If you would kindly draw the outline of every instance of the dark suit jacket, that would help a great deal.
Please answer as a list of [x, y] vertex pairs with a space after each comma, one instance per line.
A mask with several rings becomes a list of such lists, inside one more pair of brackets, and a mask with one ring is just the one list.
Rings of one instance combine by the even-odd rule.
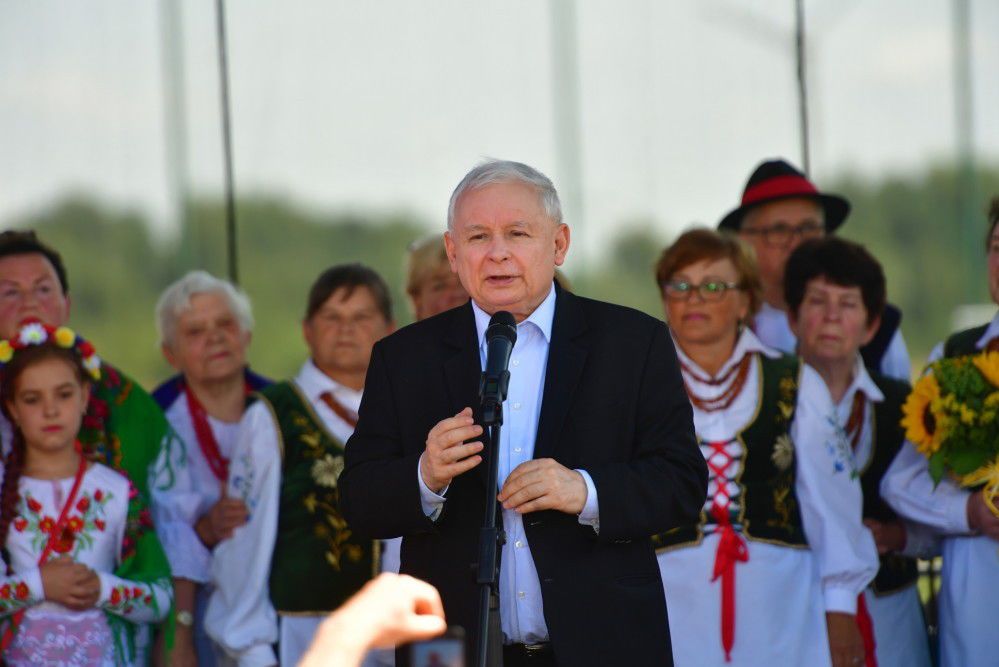
[[[592, 476], [599, 503], [600, 534], [568, 514], [547, 510], [523, 516], [526, 533], [541, 584], [545, 618], [558, 664], [574, 667], [618, 665], [671, 665], [672, 661], [664, 593], [649, 536], [695, 520], [705, 501], [707, 470], [693, 433], [692, 414], [670, 336], [664, 323], [630, 309], [583, 298], [558, 290], [534, 458], [552, 457], [570, 469], [584, 469]], [[477, 591], [474, 564], [485, 505], [485, 463], [452, 481], [441, 515], [434, 523], [422, 513], [417, 465], [431, 427], [467, 406], [477, 408], [480, 360], [473, 310], [468, 304], [398, 331], [374, 346], [356, 431], [347, 444], [345, 468], [339, 481], [341, 509], [354, 529], [381, 539], [403, 535], [402, 571], [434, 584], [441, 592], [448, 624], [464, 626], [471, 641], [477, 631]]]

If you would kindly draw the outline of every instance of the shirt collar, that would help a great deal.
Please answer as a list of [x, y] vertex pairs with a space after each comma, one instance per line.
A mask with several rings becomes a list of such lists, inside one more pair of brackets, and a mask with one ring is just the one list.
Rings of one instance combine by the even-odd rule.
[[310, 358], [304, 363], [295, 379], [296, 382], [306, 395], [313, 402], [319, 400], [319, 396], [325, 392], [331, 392], [346, 406], [356, 409], [360, 402], [362, 392], [354, 390], [337, 382], [321, 371]]
[[[735, 364], [741, 361], [746, 354], [758, 353], [771, 358], [776, 358], [780, 356], [780, 352], [763, 344], [749, 327], [743, 327], [742, 331], [738, 338], [732, 354], [715, 375], [716, 377], [725, 373]], [[700, 367], [684, 353], [674, 337], [674, 344], [677, 353], [683, 363], [695, 369], [706, 376], [711, 376]]]
[[999, 337], [999, 313], [997, 313], [990, 322], [983, 335], [977, 340], [976, 345], [976, 349], [982, 349], [994, 338]]
[[854, 370], [854, 378], [850, 386], [844, 396], [844, 400], [848, 398], [851, 400], [855, 392], [859, 391], [865, 395], [869, 401], [877, 403], [884, 401], [884, 395], [871, 377], [866, 367], [860, 354], [858, 353], [855, 363]]
[[[556, 300], [556, 291], [553, 285], [545, 299], [541, 303], [526, 319], [517, 325], [518, 330], [530, 324], [537, 328], [544, 337], [546, 342], [550, 344]], [[480, 349], [484, 348], [486, 343], [485, 336], [491, 316], [479, 307], [473, 299], [471, 302], [474, 314], [478, 341]]]

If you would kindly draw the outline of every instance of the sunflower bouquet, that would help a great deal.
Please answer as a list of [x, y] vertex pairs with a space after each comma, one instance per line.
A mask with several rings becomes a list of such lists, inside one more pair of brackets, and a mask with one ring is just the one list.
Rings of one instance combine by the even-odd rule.
[[916, 384], [904, 405], [902, 424], [907, 437], [928, 460], [930, 476], [938, 484], [947, 474], [961, 487], [972, 488], [984, 487], [983, 496], [990, 510], [999, 517], [995, 501], [999, 493], [999, 352], [987, 352], [976, 355], [942, 359], [930, 365], [929, 370]]

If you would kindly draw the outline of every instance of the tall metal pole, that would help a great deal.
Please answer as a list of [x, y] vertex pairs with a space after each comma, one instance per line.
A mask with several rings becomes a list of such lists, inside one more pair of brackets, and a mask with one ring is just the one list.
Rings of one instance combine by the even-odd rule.
[[193, 236], [189, 227], [189, 201], [187, 159], [187, 128], [185, 110], [185, 83], [181, 10], [180, 3], [175, 0], [160, 0], [163, 92], [164, 96], [164, 123], [166, 167], [169, 195], [173, 200], [175, 220], [179, 236], [179, 250], [177, 254], [177, 271], [182, 272], [198, 264]]
[[575, 0], [551, 0], [550, 5], [552, 47], [554, 132], [555, 138], [556, 160], [560, 183], [559, 188], [566, 206], [566, 221], [573, 225], [581, 240], [587, 238], [583, 193], [582, 138], [580, 115], [580, 90], [577, 45], [577, 24]]
[[231, 132], [231, 119], [229, 97], [229, 85], [224, 0], [216, 0], [220, 97], [220, 106], [222, 126], [222, 145], [223, 151], [226, 227], [228, 277], [234, 284], [238, 284], [237, 232], [234, 189]]
[[806, 56], [805, 35], [804, 0], [795, 0], [795, 46], [798, 98], [799, 124], [802, 155], [802, 165], [805, 173], [810, 175], [810, 154], [806, 74]]
[[966, 294], [969, 299], [981, 289], [982, 262], [983, 252], [979, 232], [984, 228], [978, 223], [974, 144], [974, 135], [970, 0], [953, 0], [953, 40], [955, 131], [957, 155], [957, 178], [958, 192], [956, 213], [961, 226], [966, 280]]

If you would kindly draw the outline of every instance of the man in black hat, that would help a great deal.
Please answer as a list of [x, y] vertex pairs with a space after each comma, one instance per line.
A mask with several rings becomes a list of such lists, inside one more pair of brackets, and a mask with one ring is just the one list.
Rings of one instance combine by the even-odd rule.
[[[783, 159], [778, 158], [762, 162], [755, 170], [744, 188], [741, 205], [727, 214], [718, 225], [719, 229], [735, 232], [755, 249], [763, 286], [764, 302], [753, 323], [754, 332], [767, 345], [790, 353], [794, 352], [797, 342], [788, 324], [784, 294], [784, 270], [788, 257], [802, 241], [832, 233], [844, 222], [850, 211], [850, 203], [842, 196], [820, 192], [804, 174]], [[900, 328], [901, 312], [889, 303], [882, 315], [880, 325], [873, 339], [861, 350], [866, 366], [887, 376], [910, 381], [910, 359]]]

